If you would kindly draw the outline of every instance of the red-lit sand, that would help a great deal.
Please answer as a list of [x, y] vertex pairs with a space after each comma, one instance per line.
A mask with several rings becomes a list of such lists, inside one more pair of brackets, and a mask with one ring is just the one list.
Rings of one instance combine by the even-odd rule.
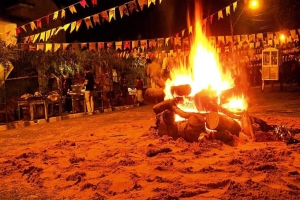
[[[300, 199], [300, 144], [288, 146], [281, 141], [248, 142], [235, 147], [226, 146], [217, 141], [202, 143], [188, 143], [180, 139], [175, 141], [168, 137], [158, 137], [150, 127], [155, 125], [155, 118], [151, 105], [142, 107], [85, 117], [0, 132], [0, 199], [150, 199], [244, 199]], [[276, 87], [274, 92], [267, 86], [264, 93], [260, 92], [259, 88], [252, 88], [250, 97], [253, 104], [250, 110], [250, 115], [258, 117], [266, 121], [270, 124], [285, 125], [300, 128], [300, 88], [295, 86], [287, 88], [289, 92], [280, 93]], [[154, 149], [169, 148], [171, 152], [158, 154], [149, 158], [146, 154]]]

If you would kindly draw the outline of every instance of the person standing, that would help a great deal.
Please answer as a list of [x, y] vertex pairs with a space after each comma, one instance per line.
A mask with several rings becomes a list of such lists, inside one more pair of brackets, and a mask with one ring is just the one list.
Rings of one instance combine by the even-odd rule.
[[70, 94], [69, 93], [71, 92], [72, 88], [71, 89], [72, 82], [71, 78], [68, 76], [66, 72], [65, 71], [61, 77], [61, 81], [62, 93], [64, 100], [64, 110], [67, 112], [71, 112], [72, 110], [72, 99]]
[[159, 87], [158, 83], [161, 77], [161, 66], [159, 65], [156, 57], [153, 57], [152, 61], [148, 66], [147, 71], [147, 75], [150, 79], [151, 84], [151, 88], [160, 88], [160, 85]]
[[136, 80], [135, 87], [137, 91], [136, 95], [136, 99], [139, 106], [140, 105], [143, 103], [143, 82], [140, 77], [137, 77]]
[[93, 94], [95, 82], [93, 73], [90, 71], [91, 69], [90, 67], [86, 67], [85, 70], [85, 80], [84, 84], [85, 88], [84, 96], [85, 100], [87, 113], [88, 115], [92, 115], [94, 111], [94, 107]]
[[111, 106], [111, 101], [113, 97], [113, 81], [109, 74], [106, 74], [105, 80], [104, 81], [103, 90], [104, 94], [103, 92], [103, 98], [107, 103], [107, 107], [110, 108]]

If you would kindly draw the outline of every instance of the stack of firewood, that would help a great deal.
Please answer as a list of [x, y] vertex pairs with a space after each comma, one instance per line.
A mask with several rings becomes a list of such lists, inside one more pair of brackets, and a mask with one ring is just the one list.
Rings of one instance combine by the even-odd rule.
[[[247, 111], [235, 113], [220, 106], [217, 102], [218, 97], [208, 90], [203, 90], [197, 93], [193, 98], [193, 100], [198, 112], [187, 112], [176, 106], [183, 102], [184, 97], [188, 97], [191, 91], [191, 87], [188, 85], [183, 85], [179, 86], [175, 86], [171, 87], [171, 93], [174, 95], [174, 99], [157, 101], [159, 99], [163, 99], [164, 95], [161, 89], [151, 89], [151, 92], [147, 93], [147, 101], [154, 103], [153, 110], [156, 115], [156, 126], [159, 135], [167, 135], [176, 139], [180, 137], [184, 138], [187, 142], [193, 142], [209, 140], [219, 140], [229, 145], [233, 146], [237, 146], [237, 139], [242, 135], [250, 140], [254, 140], [255, 138], [253, 131], [252, 123]], [[222, 97], [222, 102], [226, 102], [226, 96], [230, 96], [234, 90], [227, 90]], [[179, 121], [175, 120], [175, 114], [183, 119]]]

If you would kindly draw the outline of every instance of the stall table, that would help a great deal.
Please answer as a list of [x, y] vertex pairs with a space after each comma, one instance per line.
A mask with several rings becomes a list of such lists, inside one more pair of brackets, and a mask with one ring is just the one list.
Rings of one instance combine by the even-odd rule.
[[[43, 105], [44, 109], [44, 112], [46, 121], [48, 121], [49, 117], [48, 116], [48, 100], [46, 96], [42, 96], [44, 97], [30, 97], [26, 99], [21, 99], [17, 101], [18, 107], [29, 106], [30, 118], [32, 120], [34, 120], [35, 115], [34, 108], [37, 105]], [[19, 121], [21, 116], [20, 110], [21, 109], [17, 109], [20, 111], [18, 111]]]

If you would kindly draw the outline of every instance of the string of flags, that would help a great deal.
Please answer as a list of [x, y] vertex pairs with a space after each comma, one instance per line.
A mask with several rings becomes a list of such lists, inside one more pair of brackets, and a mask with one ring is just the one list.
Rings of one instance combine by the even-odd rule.
[[[91, 51], [110, 50], [115, 50], [121, 53], [137, 51], [138, 52], [143, 52], [156, 50], [175, 53], [179, 53], [188, 52], [190, 49], [191, 36], [186, 36], [182, 37], [177, 34], [175, 37], [162, 38], [127, 41], [96, 42], [76, 43], [28, 43], [19, 43], [17, 47], [21, 50], [37, 51], [39, 50], [47, 52], [55, 52], [59, 50], [66, 51], [64, 50], [71, 49], [77, 50], [82, 49], [87, 49]], [[284, 32], [287, 36], [285, 40], [280, 39], [281, 32], [273, 32], [261, 33], [245, 35], [234, 35], [234, 44], [232, 48], [231, 41], [232, 43], [231, 36], [212, 36], [208, 37], [208, 41], [214, 46], [216, 47], [218, 53], [222, 53], [236, 51], [254, 49], [258, 49], [270, 47], [274, 47], [281, 45], [299, 41], [300, 29], [295, 29]]]
[[[71, 34], [75, 29], [77, 32], [81, 24], [83, 20], [88, 28], [86, 29], [92, 28], [98, 24], [100, 25], [106, 21], [109, 22], [113, 19], [116, 20], [116, 9], [118, 8], [121, 18], [126, 15], [129, 16], [133, 11], [139, 12], [138, 5], [139, 5], [141, 12], [146, 6], [150, 7], [151, 4], [156, 4], [156, 0], [133, 0], [116, 7], [114, 7], [96, 14], [92, 15], [64, 25], [26, 37], [25, 36], [25, 41], [32, 42], [36, 42], [36, 41], [40, 35], [40, 40], [46, 41], [54, 35], [55, 35], [61, 30], [67, 31], [70, 26], [70, 32]], [[18, 36], [22, 29], [26, 34], [29, 27], [33, 31], [39, 28], [43, 28], [42, 19], [45, 19], [48, 25], [50, 20], [51, 15], [53, 20], [57, 20], [60, 16], [61, 19], [65, 18], [67, 8], [72, 14], [77, 12], [75, 5], [80, 5], [84, 8], [89, 7], [89, 4], [84, 0], [80, 0], [80, 1], [67, 7], [33, 21], [16, 28], [14, 34], [14, 31], [10, 31], [6, 32], [6, 36]], [[97, 5], [97, 0], [90, 0], [93, 6]], [[159, 0], [160, 4], [163, 0]]]

